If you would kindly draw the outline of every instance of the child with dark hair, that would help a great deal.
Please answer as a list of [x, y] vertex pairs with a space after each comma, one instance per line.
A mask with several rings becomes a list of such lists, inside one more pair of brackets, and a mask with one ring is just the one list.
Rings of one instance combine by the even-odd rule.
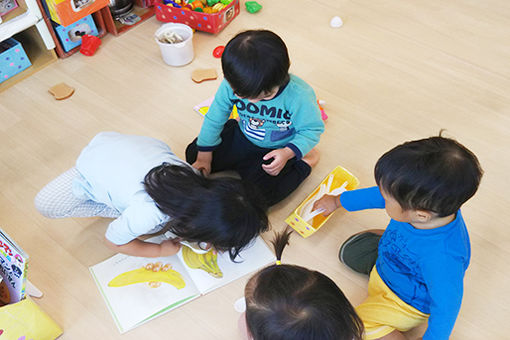
[[348, 212], [372, 208], [384, 208], [391, 219], [386, 230], [370, 230], [353, 235], [341, 246], [339, 256], [341, 261], [354, 270], [370, 276], [367, 299], [356, 309], [364, 323], [367, 339], [405, 339], [401, 332], [406, 331], [428, 320], [428, 325], [423, 340], [448, 340], [462, 303], [464, 275], [470, 260], [470, 246], [469, 237], [460, 208], [477, 191], [483, 172], [475, 155], [455, 140], [439, 136], [404, 143], [385, 153], [378, 161], [375, 167], [376, 187], [343, 192], [340, 197], [326, 195], [315, 204], [314, 209], [324, 209], [326, 216], [342, 205]]
[[[199, 135], [186, 149], [186, 160], [196, 168], [208, 173], [226, 170], [238, 171], [242, 179], [254, 183], [261, 192], [270, 206], [286, 198], [309, 174], [319, 158], [318, 151], [312, 148], [318, 143], [324, 127], [313, 89], [301, 79], [288, 73], [290, 63], [287, 49], [282, 39], [273, 32], [265, 30], [251, 30], [240, 33], [228, 42], [222, 55], [222, 67], [225, 79], [221, 84], [206, 116]], [[235, 106], [239, 115], [239, 122], [228, 117]]]
[[[268, 229], [268, 220], [265, 207], [252, 188], [239, 180], [231, 178], [205, 178], [189, 165], [176, 157], [165, 143], [154, 138], [121, 134], [114, 132], [102, 132], [95, 136], [78, 158], [75, 166], [58, 177], [43, 188], [35, 197], [35, 205], [39, 212], [48, 218], [83, 217], [97, 216], [115, 218], [109, 225], [105, 235], [107, 245], [116, 251], [130, 255], [145, 257], [171, 256], [180, 249], [179, 238], [189, 242], [195, 242], [212, 246], [219, 251], [228, 251], [232, 260], [236, 257], [240, 250], [247, 245], [259, 234]], [[178, 238], [157, 244], [142, 241], [137, 237], [161, 231], [165, 228], [174, 233]]]
[[[363, 340], [363, 325], [353, 307], [336, 284], [326, 276], [319, 272], [309, 270], [299, 266], [281, 264], [281, 257], [283, 250], [288, 242], [290, 232], [284, 232], [276, 236], [273, 242], [278, 263], [263, 269], [250, 278], [245, 288], [246, 310], [245, 314], [246, 338], [256, 340]], [[244, 322], [240, 319], [241, 328]]]

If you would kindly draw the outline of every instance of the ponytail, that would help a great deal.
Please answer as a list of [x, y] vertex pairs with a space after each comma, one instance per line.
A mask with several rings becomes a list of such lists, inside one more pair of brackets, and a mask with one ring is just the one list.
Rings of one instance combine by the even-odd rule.
[[276, 263], [277, 265], [281, 264], [281, 260], [283, 251], [285, 247], [289, 244], [289, 239], [292, 232], [292, 231], [288, 226], [285, 230], [279, 233], [274, 232], [274, 237], [271, 241], [272, 244], [275, 252], [276, 259]]

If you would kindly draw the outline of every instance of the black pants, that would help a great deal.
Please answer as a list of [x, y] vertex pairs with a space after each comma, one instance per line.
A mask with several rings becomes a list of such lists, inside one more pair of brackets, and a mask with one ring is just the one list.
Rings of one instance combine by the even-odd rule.
[[[277, 176], [272, 176], [266, 173], [262, 168], [263, 160], [263, 156], [273, 150], [273, 149], [259, 147], [250, 142], [244, 135], [240, 129], [236, 120], [230, 119], [225, 125], [221, 135], [222, 141], [219, 146], [214, 149], [213, 154], [211, 168], [211, 173], [228, 170], [233, 170], [239, 173], [243, 180], [253, 183], [266, 200], [266, 203], [271, 206], [281, 201], [294, 191], [311, 172], [311, 168], [306, 162], [293, 158], [289, 160], [285, 166]], [[191, 164], [195, 163], [197, 156], [197, 138], [186, 148], [186, 161]]]

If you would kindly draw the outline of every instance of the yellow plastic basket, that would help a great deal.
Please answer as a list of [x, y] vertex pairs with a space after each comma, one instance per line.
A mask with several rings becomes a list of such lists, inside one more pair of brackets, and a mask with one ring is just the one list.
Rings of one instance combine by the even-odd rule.
[[10, 340], [23, 339], [46, 340], [54, 340], [62, 334], [62, 329], [35, 303], [28, 297], [19, 302], [7, 305], [0, 308], [0, 330], [2, 331], [0, 339]]
[[344, 182], [348, 182], [345, 188], [347, 190], [352, 190], [358, 187], [359, 181], [357, 177], [356, 177], [347, 170], [340, 166], [338, 166], [332, 170], [316, 188], [293, 212], [285, 221], [289, 225], [305, 238], [311, 235], [317, 231], [333, 214], [326, 217], [320, 214], [312, 218], [311, 223], [306, 222], [300, 215], [300, 211], [302, 211], [303, 206], [318, 193], [322, 184], [327, 184], [331, 175], [333, 177], [330, 190], [340, 188]]

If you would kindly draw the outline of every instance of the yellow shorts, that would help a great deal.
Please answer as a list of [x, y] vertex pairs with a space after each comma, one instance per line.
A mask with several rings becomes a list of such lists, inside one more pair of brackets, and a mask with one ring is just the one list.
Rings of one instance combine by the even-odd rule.
[[355, 309], [363, 322], [365, 329], [365, 340], [378, 339], [396, 330], [404, 332], [421, 324], [427, 320], [429, 315], [421, 312], [403, 301], [382, 281], [375, 267], [371, 271], [368, 288], [368, 297]]

